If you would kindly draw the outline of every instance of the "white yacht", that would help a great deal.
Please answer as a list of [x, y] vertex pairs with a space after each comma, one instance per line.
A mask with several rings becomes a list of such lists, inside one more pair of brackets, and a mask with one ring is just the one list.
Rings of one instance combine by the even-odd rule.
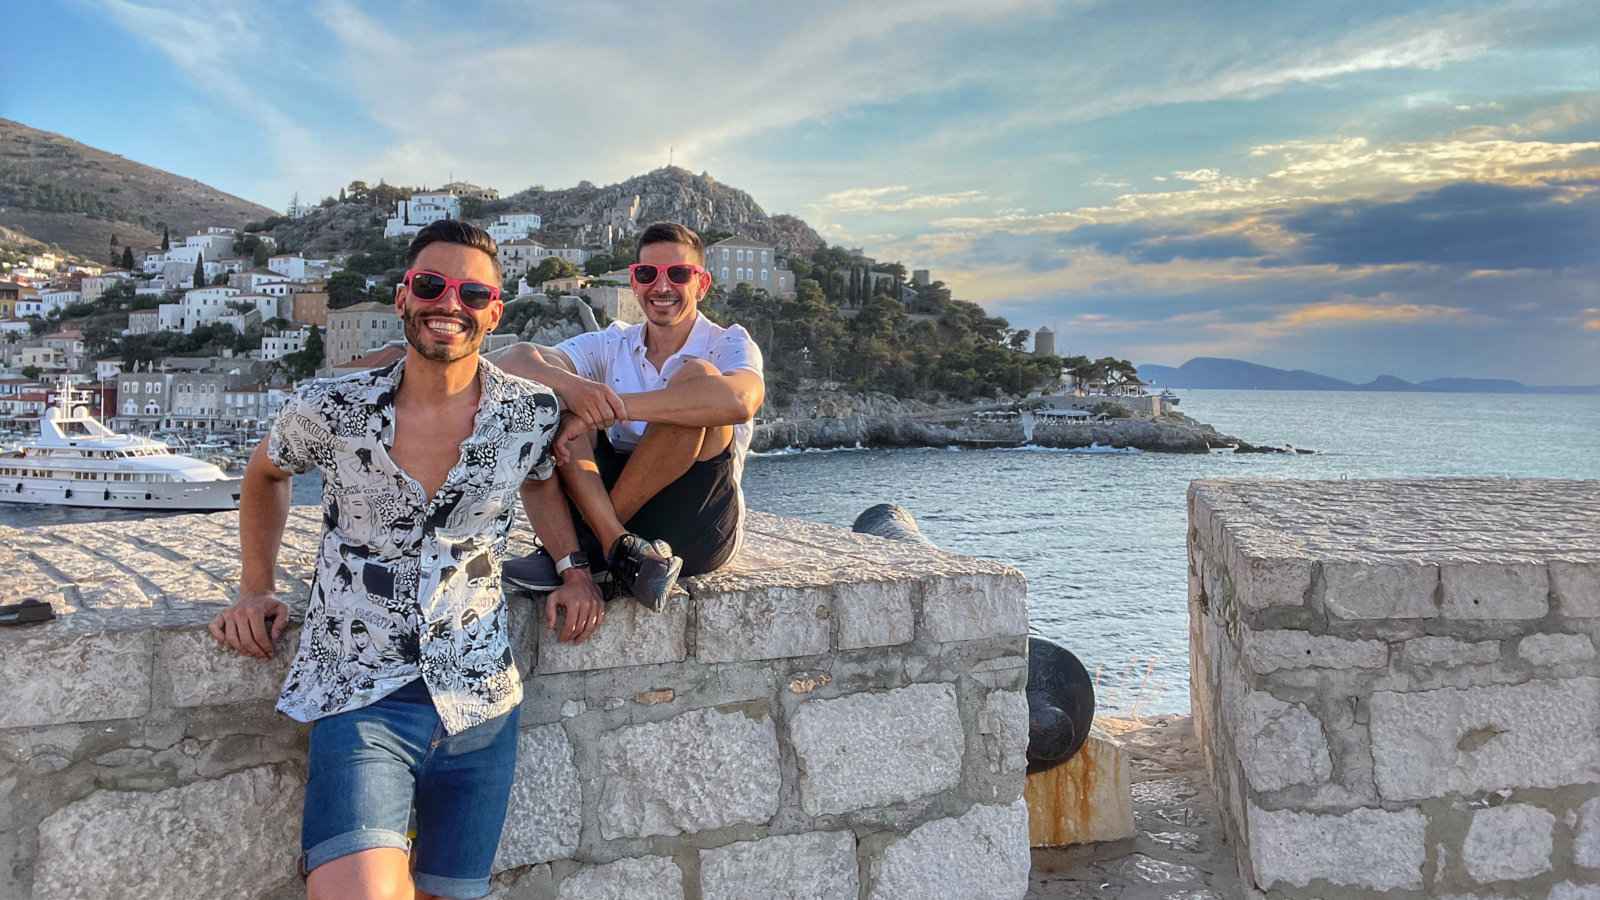
[[76, 390], [63, 381], [57, 404], [48, 408], [40, 418], [38, 437], [0, 455], [0, 502], [128, 509], [190, 510], [222, 510], [238, 508], [241, 479], [231, 478], [216, 465], [172, 452], [166, 444], [145, 437], [115, 433], [89, 414], [87, 406], [77, 405], [87, 400], [87, 392]]

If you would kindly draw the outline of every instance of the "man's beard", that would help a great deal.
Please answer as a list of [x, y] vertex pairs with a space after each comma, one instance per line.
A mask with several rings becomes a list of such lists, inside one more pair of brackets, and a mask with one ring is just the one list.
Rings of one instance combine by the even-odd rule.
[[[452, 362], [466, 357], [477, 351], [482, 341], [477, 322], [468, 316], [430, 313], [423, 309], [408, 307], [402, 316], [405, 335], [409, 344], [425, 358], [436, 362]], [[425, 339], [426, 327], [424, 319], [443, 318], [457, 322], [463, 327], [461, 342], [448, 345], [433, 343]]]

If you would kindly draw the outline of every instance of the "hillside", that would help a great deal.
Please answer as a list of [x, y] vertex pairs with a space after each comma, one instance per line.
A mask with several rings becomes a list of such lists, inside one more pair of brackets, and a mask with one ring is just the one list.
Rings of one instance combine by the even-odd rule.
[[824, 241], [806, 222], [789, 215], [769, 216], [748, 193], [721, 183], [704, 173], [696, 175], [678, 167], [666, 167], [602, 188], [585, 181], [572, 188], [550, 191], [537, 186], [514, 194], [486, 206], [485, 212], [527, 211], [540, 214], [547, 230], [564, 230], [586, 223], [620, 222], [629, 214], [634, 196], [640, 201], [635, 219], [641, 227], [655, 221], [678, 221], [701, 233], [726, 232], [773, 244], [786, 254], [809, 255]]
[[1138, 367], [1140, 377], [1164, 388], [1228, 389], [1243, 390], [1306, 390], [1471, 393], [1600, 393], [1600, 386], [1529, 386], [1513, 380], [1472, 378], [1437, 378], [1414, 383], [1391, 375], [1382, 375], [1369, 382], [1360, 384], [1302, 370], [1285, 370], [1233, 359], [1197, 357], [1177, 368], [1147, 363]]
[[238, 226], [273, 215], [274, 211], [203, 184], [90, 147], [55, 133], [40, 130], [0, 117], [0, 225], [98, 262], [106, 259], [113, 235], [124, 246], [143, 247], [160, 243], [163, 223], [177, 236], [208, 225]]

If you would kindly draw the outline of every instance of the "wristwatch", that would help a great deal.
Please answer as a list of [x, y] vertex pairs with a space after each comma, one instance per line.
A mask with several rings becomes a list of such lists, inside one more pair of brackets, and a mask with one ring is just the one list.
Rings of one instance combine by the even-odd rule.
[[586, 554], [579, 550], [570, 553], [556, 561], [555, 569], [558, 576], [564, 574], [566, 570], [576, 567], [581, 568], [588, 568], [590, 564]]

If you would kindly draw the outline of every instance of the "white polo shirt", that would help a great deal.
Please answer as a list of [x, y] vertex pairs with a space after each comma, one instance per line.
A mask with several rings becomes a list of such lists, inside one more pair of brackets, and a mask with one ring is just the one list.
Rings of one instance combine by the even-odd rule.
[[[578, 375], [590, 380], [607, 384], [619, 394], [639, 393], [663, 389], [687, 358], [706, 359], [725, 375], [745, 369], [765, 378], [761, 351], [743, 326], [722, 327], [699, 313], [684, 347], [667, 359], [659, 371], [646, 357], [644, 323], [631, 326], [616, 322], [604, 330], [580, 334], [557, 345], [572, 363]], [[606, 432], [614, 448], [628, 453], [640, 442], [648, 422], [623, 420], [610, 426]], [[753, 423], [747, 422], [735, 425], [731, 449], [733, 481], [738, 486], [753, 433]]]

